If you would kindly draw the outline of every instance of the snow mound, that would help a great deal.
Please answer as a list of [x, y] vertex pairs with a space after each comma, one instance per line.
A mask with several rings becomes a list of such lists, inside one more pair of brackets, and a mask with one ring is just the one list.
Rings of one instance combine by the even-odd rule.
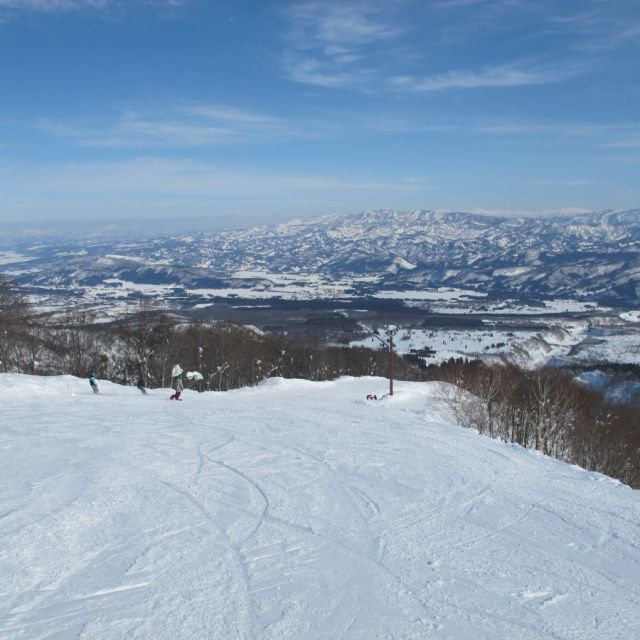
[[386, 395], [388, 381], [375, 378], [346, 378], [331, 382], [272, 379], [257, 387], [225, 393], [184, 393], [184, 402], [169, 402], [169, 390], [150, 390], [149, 395], [101, 381], [101, 395], [92, 394], [88, 382], [67, 376], [48, 378], [0, 374], [3, 394], [0, 440], [0, 638], [39, 640], [58, 638], [109, 639], [133, 638], [334, 639], [505, 639], [580, 638], [629, 640], [640, 626], [640, 494], [615, 481], [454, 426], [436, 384], [396, 383], [394, 396]]
[[635, 323], [640, 322], [640, 311], [636, 310], [633, 311], [623, 312], [619, 314], [620, 318], [628, 322]]

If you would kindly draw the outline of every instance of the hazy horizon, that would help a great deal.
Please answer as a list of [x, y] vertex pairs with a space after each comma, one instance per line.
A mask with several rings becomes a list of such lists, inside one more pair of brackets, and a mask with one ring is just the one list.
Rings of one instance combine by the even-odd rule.
[[367, 212], [394, 211], [401, 213], [411, 213], [415, 211], [434, 211], [438, 213], [459, 213], [498, 218], [532, 218], [545, 219], [574, 217], [579, 218], [587, 215], [629, 210], [572, 211], [535, 213], [521, 212], [498, 212], [416, 209], [407, 210], [378, 208], [352, 212], [331, 212], [310, 216], [294, 216], [286, 218], [266, 221], [257, 217], [252, 222], [250, 217], [240, 219], [230, 216], [224, 216], [212, 218], [204, 216], [198, 217], [182, 217], [179, 222], [163, 218], [153, 222], [146, 218], [130, 218], [123, 224], [101, 220], [91, 220], [55, 219], [29, 223], [11, 222], [0, 225], [0, 238], [11, 239], [46, 236], [57, 236], [62, 239], [83, 236], [93, 237], [97, 235], [108, 237], [118, 237], [122, 234], [129, 237], [134, 233], [138, 239], [153, 236], [182, 235], [192, 233], [213, 233], [273, 226], [294, 222], [299, 220], [312, 221], [333, 216], [356, 217]]

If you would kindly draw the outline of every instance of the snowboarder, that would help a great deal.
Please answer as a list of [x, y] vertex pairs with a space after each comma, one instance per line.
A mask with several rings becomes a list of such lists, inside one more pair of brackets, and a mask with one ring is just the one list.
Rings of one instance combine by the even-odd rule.
[[147, 395], [147, 391], [144, 385], [144, 383], [142, 377], [139, 377], [137, 383], [136, 387], [140, 390], [143, 395]]
[[89, 382], [92, 389], [95, 394], [99, 394], [99, 387], [98, 389], [97, 379], [96, 375], [92, 373], [89, 378]]
[[183, 383], [182, 377], [183, 371], [179, 364], [175, 364], [172, 370], [172, 379], [171, 386], [175, 393], [170, 396], [170, 399], [175, 400], [180, 400], [180, 396], [184, 388]]

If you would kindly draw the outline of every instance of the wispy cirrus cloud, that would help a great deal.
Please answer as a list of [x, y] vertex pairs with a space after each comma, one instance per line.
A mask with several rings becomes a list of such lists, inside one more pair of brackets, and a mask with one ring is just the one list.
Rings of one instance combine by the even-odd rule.
[[[590, 68], [589, 61], [563, 57], [563, 49], [517, 57], [512, 54], [509, 60], [495, 61], [495, 53], [484, 65], [477, 53], [464, 65], [453, 65], [441, 62], [457, 58], [461, 48], [456, 43], [470, 38], [479, 45], [494, 32], [502, 36], [514, 30], [513, 24], [520, 24], [517, 18], [541, 31], [547, 28], [547, 16], [539, 17], [539, 0], [455, 0], [422, 4], [408, 0], [386, 3], [351, 1], [339, 2], [310, 2], [292, 5], [285, 15], [288, 27], [285, 50], [281, 57], [282, 67], [287, 78], [296, 82], [328, 88], [346, 88], [368, 91], [403, 92], [427, 92], [460, 89], [504, 88], [559, 83], [586, 73]], [[470, 30], [480, 23], [483, 27], [476, 33]], [[453, 16], [464, 14], [465, 20], [456, 20]], [[455, 50], [451, 56], [446, 53], [452, 46]]]
[[51, 13], [74, 12], [96, 10], [105, 10], [113, 8], [128, 8], [132, 6], [151, 6], [175, 8], [186, 3], [190, 0], [72, 0], [0, 0], [0, 14], [24, 12], [36, 12]]
[[637, 35], [640, 23], [637, 0], [616, 0], [615, 6], [608, 0], [535, 0], [436, 0], [429, 3], [430, 9], [437, 15], [446, 17], [450, 22], [446, 28], [468, 35], [480, 27], [485, 30], [492, 26], [495, 32], [500, 33], [521, 29], [526, 31], [525, 36], [534, 38], [557, 35], [563, 38], [562, 43], [568, 47], [593, 48], [616, 46]]
[[329, 54], [340, 54], [345, 46], [354, 47], [398, 35], [402, 30], [387, 23], [384, 19], [385, 5], [378, 2], [336, 3], [315, 1], [294, 5], [287, 12], [294, 31], [291, 35], [297, 39], [300, 46], [304, 41], [311, 49], [318, 46], [327, 48]]
[[150, 112], [142, 108], [127, 108], [112, 122], [91, 123], [86, 121], [60, 122], [42, 118], [35, 123], [35, 128], [44, 133], [69, 140], [82, 146], [134, 148], [155, 147], [199, 147], [246, 142], [253, 140], [297, 135], [296, 130], [290, 123], [277, 117], [239, 109], [223, 105], [184, 104], [170, 106], [162, 113]]
[[54, 163], [27, 167], [5, 167], [5, 174], [19, 187], [30, 188], [39, 193], [161, 193], [174, 194], [189, 193], [195, 196], [230, 195], [254, 195], [296, 192], [354, 191], [359, 192], [391, 190], [401, 192], [425, 189], [424, 180], [419, 181], [402, 179], [386, 180], [347, 178], [325, 175], [278, 173], [242, 168], [236, 169], [211, 163], [180, 159], [174, 160], [150, 157], [141, 157], [128, 160], [113, 162]]
[[610, 2], [603, 2], [599, 0], [586, 0], [578, 3], [559, 3], [553, 7], [548, 19], [548, 30], [566, 38], [570, 47], [585, 52], [601, 52], [605, 50], [618, 48], [637, 41], [640, 36], [640, 13], [636, 0], [619, 0], [613, 8]]
[[332, 110], [315, 114], [312, 119], [284, 117], [217, 104], [181, 103], [158, 110], [131, 106], [121, 111], [110, 121], [69, 120], [65, 122], [42, 117], [31, 126], [40, 132], [79, 146], [100, 148], [145, 149], [173, 149], [241, 145], [278, 141], [357, 138], [375, 135], [417, 134], [440, 138], [465, 139], [474, 138], [524, 140], [535, 140], [536, 144], [558, 146], [569, 145], [592, 149], [617, 148], [634, 151], [640, 147], [640, 122], [612, 123], [483, 118], [458, 120], [441, 116], [437, 119], [391, 114], [385, 117], [361, 115], [357, 117]]
[[593, 182], [588, 180], [572, 179], [568, 179], [560, 180], [556, 179], [552, 180], [546, 179], [533, 181], [531, 184], [534, 186], [547, 187], [558, 187], [570, 189], [593, 186]]
[[631, 149], [640, 149], [640, 131], [636, 130], [635, 132], [627, 136], [622, 139], [613, 140], [608, 142], [605, 146], [612, 148]]
[[531, 66], [524, 63], [512, 63], [499, 66], [487, 67], [477, 71], [457, 70], [430, 76], [395, 76], [390, 79], [391, 86], [413, 92], [419, 92], [440, 91], [450, 89], [463, 89], [497, 87], [509, 87], [546, 84], [564, 81], [582, 74], [585, 69], [584, 65], [574, 64], [554, 66]]
[[491, 140], [515, 140], [540, 145], [567, 146], [600, 150], [606, 148], [619, 148], [631, 151], [640, 148], [640, 121], [616, 122], [579, 122], [568, 120], [541, 120], [506, 118], [487, 118], [479, 115], [475, 118], [466, 117], [462, 120], [442, 115], [437, 119], [430, 117], [362, 117], [359, 122], [343, 123], [343, 129], [353, 132], [380, 134], [423, 134], [432, 137], [466, 140], [476, 138]]
[[398, 38], [405, 32], [405, 28], [397, 18], [396, 3], [349, 1], [338, 3], [313, 1], [293, 5], [284, 13], [287, 22], [286, 49], [282, 57], [282, 63], [285, 74], [291, 80], [316, 86], [331, 87], [355, 86], [362, 88], [379, 73], [379, 67], [382, 63], [381, 52], [398, 56], [399, 51]]
[[640, 122], [603, 123], [547, 122], [531, 122], [510, 120], [506, 121], [471, 125], [468, 130], [474, 134], [500, 137], [529, 138], [535, 138], [539, 141], [548, 140], [560, 145], [563, 141], [569, 141], [572, 145], [580, 141], [594, 149], [613, 148], [640, 148]]
[[109, 4], [109, 0], [0, 0], [0, 9], [5, 9], [29, 11], [57, 12], [96, 8], [97, 7], [103, 7]]

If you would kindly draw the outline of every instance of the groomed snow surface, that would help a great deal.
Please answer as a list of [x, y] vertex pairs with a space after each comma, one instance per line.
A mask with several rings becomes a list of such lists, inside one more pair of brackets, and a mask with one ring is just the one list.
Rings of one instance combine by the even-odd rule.
[[384, 394], [387, 382], [381, 379], [343, 379], [330, 383], [272, 380], [260, 387], [224, 393], [184, 393], [184, 402], [168, 401], [169, 391], [155, 390], [143, 397], [137, 390], [101, 382], [101, 396], [92, 394], [87, 381], [68, 377], [43, 378], [3, 374], [0, 424], [0, 635], [1, 639], [150, 639], [154, 640], [317, 639], [630, 639], [640, 637], [640, 494], [612, 480], [454, 426], [435, 385], [397, 382], [394, 396], [367, 402], [366, 393]]

